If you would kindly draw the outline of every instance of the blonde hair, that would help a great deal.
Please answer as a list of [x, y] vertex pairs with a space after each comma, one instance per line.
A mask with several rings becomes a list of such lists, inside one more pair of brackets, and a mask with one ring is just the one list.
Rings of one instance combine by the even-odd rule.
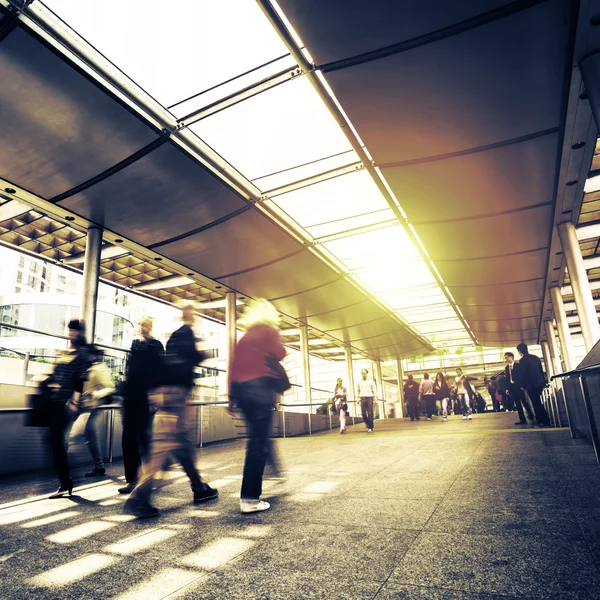
[[266, 324], [277, 327], [280, 321], [279, 314], [275, 307], [267, 300], [262, 298], [248, 300], [243, 316], [239, 319], [238, 324], [242, 329], [248, 329], [253, 326], [261, 324]]

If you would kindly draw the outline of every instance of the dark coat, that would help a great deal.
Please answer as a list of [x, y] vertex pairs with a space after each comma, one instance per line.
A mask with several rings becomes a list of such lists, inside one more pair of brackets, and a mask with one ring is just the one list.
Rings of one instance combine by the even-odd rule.
[[172, 334], [166, 345], [165, 378], [165, 383], [172, 385], [179, 385], [187, 387], [192, 387], [194, 383], [194, 368], [208, 357], [207, 354], [196, 349], [196, 339], [192, 329], [189, 325], [184, 325]]
[[141, 340], [139, 339], [133, 340], [127, 364], [126, 381], [124, 388], [126, 399], [139, 398], [147, 399], [148, 390], [160, 384], [160, 375], [162, 367], [162, 358], [164, 355], [164, 349], [162, 343], [155, 339], [151, 338]]
[[525, 354], [519, 362], [519, 385], [523, 388], [530, 390], [546, 387], [547, 381], [542, 368], [540, 359], [536, 356], [531, 354]]

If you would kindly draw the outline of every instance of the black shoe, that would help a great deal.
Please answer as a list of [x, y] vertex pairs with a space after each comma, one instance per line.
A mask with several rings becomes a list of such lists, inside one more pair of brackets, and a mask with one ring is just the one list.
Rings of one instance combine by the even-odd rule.
[[136, 485], [136, 483], [128, 483], [123, 487], [119, 488], [118, 491], [121, 494], [130, 494], [134, 489]]
[[538, 425], [538, 427], [543, 428], [550, 428], [551, 426], [550, 424], [546, 423], [542, 423]]
[[200, 503], [218, 498], [219, 494], [218, 490], [211, 488], [208, 484], [203, 490], [194, 491], [194, 504], [198, 504]]
[[516, 425], [527, 425], [527, 421], [523, 420], [521, 420], [514, 423]]
[[49, 496], [49, 499], [54, 499], [61, 498], [67, 494], [70, 496], [72, 495], [73, 485], [73, 481], [69, 479], [69, 482], [65, 483], [61, 483], [57, 491], [53, 494]]
[[152, 518], [158, 516], [159, 512], [157, 508], [152, 505], [149, 502], [145, 504], [125, 506], [125, 512], [132, 514], [141, 519], [148, 518]]
[[101, 476], [105, 475], [105, 471], [106, 472], [104, 467], [95, 467], [90, 471], [86, 473], [85, 472], [85, 477], [92, 477]]

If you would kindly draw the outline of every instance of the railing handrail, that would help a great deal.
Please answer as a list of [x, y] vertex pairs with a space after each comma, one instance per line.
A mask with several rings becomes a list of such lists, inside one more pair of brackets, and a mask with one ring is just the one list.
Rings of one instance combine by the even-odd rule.
[[586, 374], [591, 372], [600, 371], [600, 364], [596, 364], [576, 369], [562, 373], [551, 376], [551, 380], [567, 377], [575, 375], [579, 375]]

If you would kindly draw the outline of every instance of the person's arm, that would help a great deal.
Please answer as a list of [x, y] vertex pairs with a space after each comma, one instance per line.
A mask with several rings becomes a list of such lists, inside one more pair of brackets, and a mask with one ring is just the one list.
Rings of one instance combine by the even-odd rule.
[[95, 373], [97, 390], [92, 393], [94, 400], [100, 400], [114, 393], [115, 389], [110, 372], [106, 366], [102, 365]]

